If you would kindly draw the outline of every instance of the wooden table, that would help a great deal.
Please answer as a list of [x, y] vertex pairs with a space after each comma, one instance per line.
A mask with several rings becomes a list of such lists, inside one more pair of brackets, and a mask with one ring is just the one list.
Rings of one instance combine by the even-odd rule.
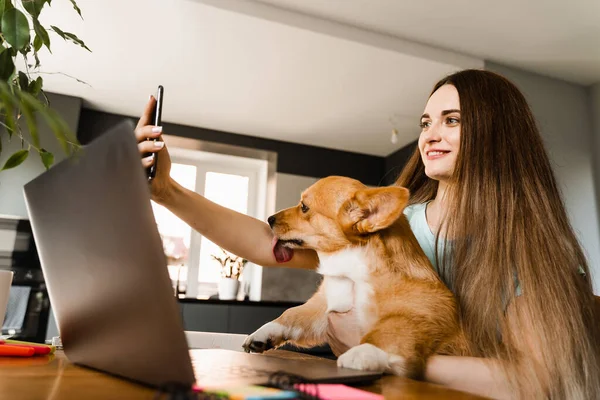
[[[43, 399], [55, 400], [62, 399], [92, 400], [97, 399], [154, 399], [155, 391], [149, 388], [120, 379], [95, 371], [80, 367], [70, 363], [62, 351], [58, 351], [52, 356], [29, 358], [14, 358], [0, 357], [0, 399], [34, 400]], [[387, 375], [370, 386], [360, 388], [377, 393], [381, 393], [388, 399], [477, 399], [478, 397], [444, 388], [440, 386]], [[286, 358], [296, 358], [311, 357], [295, 353], [276, 350], [269, 353]]]

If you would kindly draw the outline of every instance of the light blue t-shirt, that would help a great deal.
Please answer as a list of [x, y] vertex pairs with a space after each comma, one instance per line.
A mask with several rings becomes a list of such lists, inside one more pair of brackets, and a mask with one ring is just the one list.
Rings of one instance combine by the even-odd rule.
[[[435, 236], [428, 224], [426, 217], [426, 209], [427, 203], [420, 203], [407, 206], [404, 211], [406, 217], [415, 236], [421, 247], [433, 266], [435, 271], [439, 274], [439, 271], [435, 254]], [[443, 245], [442, 240], [438, 244], [438, 250], [442, 255]]]
[[[435, 253], [435, 236], [428, 225], [426, 215], [426, 208], [428, 203], [418, 203], [406, 207], [404, 213], [416, 238], [428, 259], [429, 259], [435, 271], [443, 278], [440, 273]], [[515, 272], [515, 296], [521, 296], [522, 292], [518, 279]], [[444, 240], [438, 240], [438, 253], [442, 256], [444, 249]], [[583, 268], [579, 267], [579, 275], [585, 275]]]
[[[435, 252], [435, 236], [428, 224], [426, 216], [426, 209], [428, 202], [411, 205], [405, 208], [404, 213], [408, 220], [412, 231], [428, 259], [429, 259], [436, 273], [444, 280], [447, 277], [441, 276]], [[518, 280], [515, 274], [515, 286], [516, 296], [520, 296], [522, 292]], [[444, 240], [438, 240], [438, 254], [442, 255], [444, 251]]]

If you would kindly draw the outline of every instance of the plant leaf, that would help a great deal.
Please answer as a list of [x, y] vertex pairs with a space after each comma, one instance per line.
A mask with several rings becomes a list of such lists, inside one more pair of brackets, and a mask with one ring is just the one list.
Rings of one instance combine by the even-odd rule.
[[36, 148], [40, 146], [40, 142], [39, 137], [37, 120], [35, 114], [29, 110], [25, 111], [26, 107], [23, 107], [24, 112], [26, 119], [27, 124], [32, 140], [33, 144]]
[[16, 152], [8, 159], [0, 171], [6, 170], [9, 169], [16, 167], [24, 162], [27, 158], [29, 154], [29, 150], [24, 149]]
[[11, 52], [6, 49], [2, 48], [4, 50], [0, 52], [0, 80], [7, 82], [13, 74], [15, 70], [14, 62], [12, 57]]
[[82, 19], [83, 19], [80, 8], [78, 6], [75, 1], [76, 0], [70, 0], [73, 6], [73, 7], [75, 10], [79, 15]]
[[45, 3], [45, 0], [22, 0], [22, 2], [23, 6], [28, 13], [35, 19], [39, 16], [42, 9]]
[[53, 25], [51, 25], [52, 30], [60, 36], [65, 40], [67, 40], [67, 39], [64, 32], [59, 28]]
[[43, 85], [43, 81], [42, 77], [38, 77], [37, 79], [30, 82], [28, 90], [27, 90], [32, 96], [37, 97], [39, 94]]
[[38, 35], [36, 35], [34, 39], [33, 45], [34, 51], [35, 52], [37, 53], [41, 48], [43, 46], [43, 42], [40, 36]]
[[21, 89], [25, 91], [28, 90], [29, 84], [29, 79], [27, 75], [24, 72], [20, 71], [19, 70], [18, 75], [19, 85]]
[[61, 29], [55, 26], [51, 25], [52, 30], [60, 36], [65, 40], [70, 41], [82, 47], [91, 52], [91, 51], [85, 44], [85, 43], [74, 34], [67, 32], [62, 31]]
[[30, 43], [30, 34], [28, 21], [25, 15], [20, 11], [14, 8], [5, 12], [2, 17], [2, 32], [4, 35], [6, 41], [14, 48], [18, 50], [24, 49]]
[[28, 43], [24, 48], [19, 50], [20, 53], [25, 56], [31, 52], [31, 44]]
[[9, 137], [13, 137], [12, 136], [16, 129], [16, 126], [14, 116], [14, 110], [12, 106], [13, 105], [7, 105], [6, 108], [5, 122], [6, 128], [9, 134]]
[[84, 42], [75, 35], [71, 33], [67, 32], [64, 32], [65, 36], [67, 36], [70, 40], [79, 45], [90, 52], [92, 51], [86, 46]]
[[14, 8], [13, 4], [12, 4], [11, 0], [0, 0], [0, 18], [2, 17], [3, 13], [9, 10]]
[[21, 109], [25, 117], [29, 132], [31, 136], [33, 144], [36, 148], [40, 148], [40, 143], [38, 131], [38, 126], [36, 117], [35, 112], [31, 104], [36, 101], [32, 96], [25, 92], [21, 92]]
[[41, 158], [42, 162], [47, 170], [53, 165], [54, 161], [54, 155], [44, 149], [41, 149], [39, 154]]
[[0, 81], [0, 102], [2, 106], [2, 110], [3, 112], [2, 116], [5, 120], [3, 122], [10, 138], [15, 131], [16, 127], [14, 117], [14, 110], [15, 104], [18, 104], [18, 101], [7, 83], [3, 81]]
[[[51, 53], [50, 44], [50, 39], [47, 30], [41, 25], [37, 19], [33, 20], [34, 29], [36, 33], [36, 39], [40, 38], [42, 42], [48, 49]], [[34, 48], [35, 46], [35, 38], [34, 40]]]

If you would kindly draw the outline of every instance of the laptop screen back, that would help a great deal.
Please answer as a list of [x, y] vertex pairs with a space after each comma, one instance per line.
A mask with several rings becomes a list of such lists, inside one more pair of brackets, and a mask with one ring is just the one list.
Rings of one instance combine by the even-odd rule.
[[131, 121], [119, 125], [85, 147], [75, 156], [58, 164], [26, 185], [25, 195], [31, 223], [49, 293], [66, 354], [73, 362], [155, 386], [167, 383], [193, 384], [194, 378], [178, 306], [173, 294], [162, 245], [151, 208], [149, 187], [140, 161]]

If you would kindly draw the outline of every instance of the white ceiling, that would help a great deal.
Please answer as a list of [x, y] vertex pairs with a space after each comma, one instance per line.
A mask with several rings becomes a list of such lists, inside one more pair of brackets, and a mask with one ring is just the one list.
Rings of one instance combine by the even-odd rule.
[[501, 1], [443, 0], [411, 1], [385, 0], [256, 0], [291, 10], [422, 43], [514, 66], [585, 85], [600, 82], [600, 0], [505, 0]]
[[[416, 138], [418, 119], [433, 84], [444, 75], [462, 68], [483, 66], [483, 53], [464, 49], [479, 49], [489, 39], [489, 52], [493, 52], [492, 42], [497, 39], [498, 29], [449, 9], [460, 8], [466, 1], [445, 5], [428, 14], [418, 5], [403, 10], [401, 4], [414, 2], [339, 0], [267, 0], [285, 8], [302, 9], [300, 13], [251, 0], [102, 0], [77, 0], [85, 19], [81, 21], [68, 2], [64, 0], [45, 10], [42, 21], [75, 33], [93, 50], [92, 54], [52, 36], [52, 54], [41, 54], [42, 71], [47, 73], [62, 72], [89, 83], [85, 85], [60, 74], [44, 74], [45, 90], [82, 97], [87, 107], [125, 115], [138, 115], [148, 97], [159, 83], [165, 86], [164, 121], [381, 156], [388, 155]], [[388, 119], [393, 116], [401, 134], [397, 145], [390, 144], [391, 126]], [[460, 45], [450, 46], [426, 40], [426, 35], [457, 41]], [[585, 71], [566, 57], [560, 63], [565, 71]], [[524, 44], [506, 39], [515, 52], [525, 55]], [[600, 73], [600, 67], [590, 68], [586, 80], [594, 80], [593, 73]], [[466, 18], [471, 22], [472, 35], [464, 26]], [[390, 29], [402, 25], [406, 31]], [[585, 27], [589, 18], [578, 21]], [[589, 59], [598, 62], [588, 50]], [[405, 39], [418, 39], [421, 44]]]

